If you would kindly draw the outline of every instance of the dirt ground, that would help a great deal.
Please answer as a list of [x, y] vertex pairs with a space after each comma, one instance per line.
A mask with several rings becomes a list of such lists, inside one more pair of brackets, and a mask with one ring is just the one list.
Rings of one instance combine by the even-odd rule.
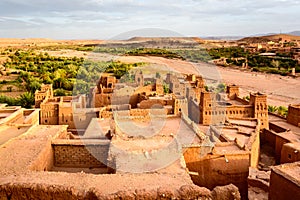
[[24, 48], [40, 46], [62, 45], [66, 45], [66, 44], [70, 45], [79, 44], [98, 44], [103, 42], [100, 40], [56, 40], [44, 38], [29, 38], [25, 39], [9, 38], [0, 38], [0, 48], [15, 47], [20, 48]]
[[244, 72], [237, 70], [225, 68], [218, 67], [218, 69], [221, 74], [223, 80], [227, 83], [234, 83], [240, 86], [242, 95], [240, 96], [245, 96], [245, 93], [252, 92], [260, 92], [268, 94], [268, 105], [282, 106], [280, 105], [287, 106], [290, 104], [300, 104], [300, 89], [299, 91], [300, 84], [300, 80], [298, 76], [298, 78], [286, 77], [278, 75], [272, 74], [267, 74], [252, 72]]

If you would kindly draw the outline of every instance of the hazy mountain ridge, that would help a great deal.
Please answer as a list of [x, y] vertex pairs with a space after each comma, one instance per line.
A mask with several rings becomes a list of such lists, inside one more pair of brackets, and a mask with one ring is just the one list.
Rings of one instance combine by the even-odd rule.
[[256, 37], [262, 37], [278, 35], [282, 34], [287, 35], [300, 36], [300, 31], [291, 31], [293, 32], [281, 33], [268, 33], [256, 34], [248, 36], [235, 36], [231, 35], [225, 36], [210, 36], [200, 37], [207, 40], [240, 40], [245, 38]]

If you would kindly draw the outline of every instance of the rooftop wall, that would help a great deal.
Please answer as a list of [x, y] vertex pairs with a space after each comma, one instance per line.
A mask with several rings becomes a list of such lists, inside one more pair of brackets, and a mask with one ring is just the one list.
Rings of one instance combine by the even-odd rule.
[[[299, 163], [294, 163], [286, 165], [277, 166], [273, 168], [272, 168], [270, 180], [269, 200], [277, 200], [296, 199], [300, 199], [300, 184], [296, 177], [299, 176], [300, 163], [298, 162]], [[294, 177], [293, 173], [296, 173]], [[291, 171], [287, 173], [286, 171]]]
[[56, 140], [52, 142], [54, 154], [54, 166], [59, 167], [74, 167], [72, 168], [80, 167], [84, 168], [95, 167], [106, 167], [106, 164], [110, 142], [109, 140], [82, 140], [84, 141], [78, 140]]
[[200, 157], [201, 153], [201, 147], [192, 147], [185, 150], [184, 156], [187, 167], [191, 172], [196, 172], [200, 175], [191, 175], [193, 182], [197, 185], [201, 187], [207, 187], [208, 189], [212, 189], [217, 186], [223, 186], [231, 183], [237, 186], [241, 193], [242, 199], [247, 199], [247, 195], [248, 189], [247, 180], [249, 172], [250, 158], [249, 154], [241, 152], [240, 154], [227, 154], [221, 155], [217, 154], [213, 155], [207, 155], [203, 157]]
[[287, 122], [296, 126], [300, 127], [300, 106], [298, 105], [294, 105], [296, 106], [289, 106], [288, 111]]

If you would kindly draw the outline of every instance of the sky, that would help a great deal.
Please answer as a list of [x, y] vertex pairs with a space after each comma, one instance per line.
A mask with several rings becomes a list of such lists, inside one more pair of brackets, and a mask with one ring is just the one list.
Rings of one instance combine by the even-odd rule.
[[0, 38], [42, 38], [65, 39], [109, 39], [136, 36], [228, 36], [245, 36], [266, 33], [276, 33], [300, 30], [300, 0], [0, 0]]

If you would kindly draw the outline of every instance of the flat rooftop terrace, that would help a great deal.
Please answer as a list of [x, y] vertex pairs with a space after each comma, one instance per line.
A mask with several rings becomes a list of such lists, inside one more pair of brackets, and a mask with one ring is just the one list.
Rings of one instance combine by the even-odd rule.
[[[14, 194], [18, 190], [23, 191], [22, 195], [30, 195], [26, 198], [33, 197], [38, 197], [33, 195], [49, 195], [53, 194], [66, 198], [78, 198], [89, 194], [90, 193], [98, 197], [115, 197], [119, 195], [123, 197], [135, 196], [135, 194], [148, 195], [155, 197], [165, 191], [165, 188], [175, 194], [184, 186], [196, 187], [192, 181], [180, 159], [171, 164], [152, 173], [128, 173], [106, 174], [87, 174], [83, 171], [77, 173], [71, 170], [72, 173], [62, 172], [44, 171], [44, 166], [47, 162], [48, 155], [51, 151], [51, 144], [53, 140], [60, 139], [60, 135], [66, 134], [67, 126], [63, 126], [55, 125], [51, 126], [47, 125], [40, 125], [34, 127], [24, 134], [0, 146], [0, 191], [4, 191], [11, 190]], [[210, 195], [210, 190], [198, 188], [203, 192], [203, 195]], [[7, 194], [0, 192], [0, 196]]]
[[23, 134], [24, 133], [30, 128], [29, 126], [19, 127], [15, 126], [1, 125], [0, 128], [0, 146], [2, 145], [11, 139], [18, 136]]
[[290, 163], [277, 166], [273, 167], [272, 170], [274, 170], [276, 173], [281, 175], [293, 181], [294, 182], [299, 186], [300, 186], [300, 162], [296, 162], [294, 163]]
[[243, 152], [245, 152], [239, 148], [236, 144], [232, 143], [223, 143], [222, 145], [218, 144], [219, 145], [215, 145], [214, 150], [215, 153], [220, 154], [229, 154], [231, 153], [236, 154], [238, 151]]
[[151, 121], [145, 121], [143, 122], [130, 119], [121, 119], [116, 121], [116, 124], [119, 128], [120, 134], [126, 137], [138, 137], [140, 136], [146, 138], [150, 138], [159, 142], [159, 140], [164, 140], [167, 138], [173, 139], [174, 138], [182, 144], [187, 145], [192, 143], [199, 144], [201, 141], [196, 134], [181, 118], [177, 117], [171, 117], [161, 118], [157, 117], [152, 119]]
[[229, 122], [233, 124], [244, 126], [250, 127], [254, 128], [258, 125], [257, 120], [241, 119], [229, 119]]
[[249, 105], [236, 100], [231, 100], [227, 99], [229, 100], [226, 99], [226, 102], [231, 104], [232, 106], [237, 105], [242, 106], [246, 106]]
[[269, 115], [269, 123], [276, 124], [274, 125], [280, 126], [286, 129], [288, 129], [292, 131], [297, 134], [300, 134], [300, 127], [298, 127], [294, 125], [287, 123], [288, 122], [284, 119], [274, 115], [270, 114]]
[[236, 138], [239, 144], [246, 145], [248, 143], [250, 136], [251, 135], [245, 135], [238, 132], [238, 129], [235, 129], [223, 128], [221, 132], [222, 132], [222, 136], [230, 141], [234, 142]]

